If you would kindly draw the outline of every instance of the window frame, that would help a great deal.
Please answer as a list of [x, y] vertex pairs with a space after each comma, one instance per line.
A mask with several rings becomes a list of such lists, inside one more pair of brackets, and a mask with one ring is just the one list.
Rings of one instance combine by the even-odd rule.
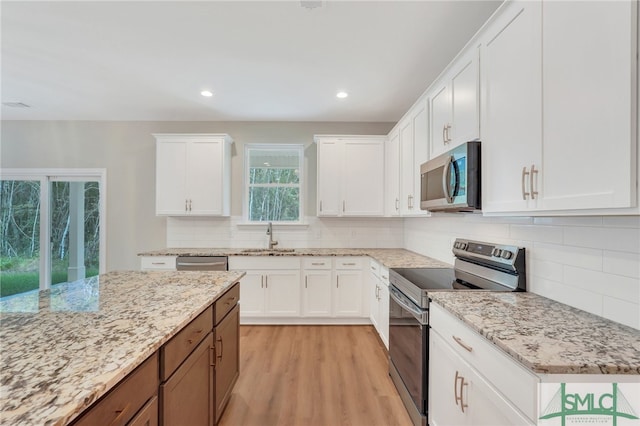
[[[41, 201], [40, 216], [40, 236], [39, 243], [41, 248], [40, 265], [39, 290], [45, 290], [51, 288], [51, 251], [49, 246], [51, 234], [49, 215], [50, 215], [50, 183], [57, 181], [86, 181], [98, 182], [100, 191], [99, 206], [100, 227], [99, 232], [99, 274], [106, 274], [107, 248], [107, 204], [107, 174], [105, 168], [91, 169], [54, 169], [8, 168], [0, 170], [0, 180], [31, 180], [40, 182], [40, 197]], [[47, 247], [43, 257], [42, 253], [42, 247]]]
[[[250, 219], [249, 204], [249, 194], [251, 186], [250, 181], [250, 150], [280, 150], [297, 151], [299, 162], [298, 168], [299, 172], [298, 175], [299, 181], [296, 185], [299, 189], [299, 193], [298, 220], [293, 221], [271, 221], [272, 223], [280, 225], [299, 225], [304, 223], [305, 178], [304, 155], [304, 144], [288, 144], [266, 143], [253, 143], [244, 145], [244, 172], [243, 195], [243, 220], [244, 224], [265, 224], [270, 221], [258, 221]], [[273, 184], [273, 187], [281, 186], [286, 187], [292, 187], [292, 184], [280, 185]]]

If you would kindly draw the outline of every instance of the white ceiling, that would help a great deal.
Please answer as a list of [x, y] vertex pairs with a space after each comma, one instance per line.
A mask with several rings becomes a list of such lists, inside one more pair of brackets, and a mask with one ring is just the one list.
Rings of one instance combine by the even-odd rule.
[[[68, 2], [4, 1], [0, 3], [2, 40], [1, 63], [1, 102], [22, 102], [31, 108], [1, 107], [2, 120], [194, 120], [217, 121], [343, 121], [396, 122], [492, 13], [501, 1], [329, 1], [320, 8], [302, 8], [300, 1], [138, 1]], [[349, 92], [349, 97], [341, 100], [334, 96], [339, 89]], [[204, 89], [213, 90], [214, 96], [206, 99], [199, 94]]]

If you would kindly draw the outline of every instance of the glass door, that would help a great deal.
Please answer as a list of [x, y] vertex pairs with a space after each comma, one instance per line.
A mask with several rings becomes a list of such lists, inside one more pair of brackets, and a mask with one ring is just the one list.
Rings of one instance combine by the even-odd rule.
[[0, 298], [38, 289], [40, 285], [40, 234], [41, 184], [40, 180], [0, 180]]
[[50, 245], [51, 261], [50, 280], [51, 284], [74, 281], [97, 275], [99, 271], [100, 227], [100, 195], [98, 182], [92, 181], [64, 179], [57, 178], [51, 182], [50, 191]]

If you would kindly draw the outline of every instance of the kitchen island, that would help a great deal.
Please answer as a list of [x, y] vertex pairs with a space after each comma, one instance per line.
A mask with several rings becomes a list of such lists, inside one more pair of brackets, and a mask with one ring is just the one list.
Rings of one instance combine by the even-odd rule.
[[0, 404], [0, 424], [67, 424], [73, 420], [155, 353], [166, 343], [206, 310], [245, 274], [241, 272], [139, 272], [127, 271], [110, 273], [70, 283], [56, 285], [50, 290], [29, 293], [3, 299], [0, 303], [0, 373], [1, 381]]

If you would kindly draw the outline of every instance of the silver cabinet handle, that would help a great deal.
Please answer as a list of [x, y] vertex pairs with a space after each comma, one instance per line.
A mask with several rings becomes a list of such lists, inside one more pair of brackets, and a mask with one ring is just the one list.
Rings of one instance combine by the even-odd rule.
[[398, 211], [399, 209], [399, 198], [396, 198], [395, 201], [395, 210]]
[[531, 194], [531, 199], [534, 200], [538, 194], [538, 192], [534, 190], [534, 184], [535, 180], [534, 175], [538, 175], [538, 170], [535, 169], [535, 165], [532, 164], [529, 176], [530, 183], [529, 187]]
[[412, 195], [408, 195], [408, 202], [407, 204], [409, 209], [413, 209], [413, 197]]
[[473, 348], [462, 341], [462, 339], [456, 336], [452, 336], [452, 337], [454, 340], [455, 341], [466, 350], [469, 352], [472, 352]]
[[152, 265], [165, 265], [168, 263], [164, 262], [152, 262]]
[[191, 213], [192, 209], [192, 201], [190, 198], [189, 203], [189, 210]]
[[312, 262], [311, 264], [314, 266], [323, 266], [326, 264], [323, 262]]
[[523, 200], [527, 200], [530, 194], [526, 191], [525, 186], [526, 176], [528, 176], [530, 172], [527, 172], [527, 170], [526, 166], [524, 166], [522, 172], [521, 181], [521, 185]]
[[261, 288], [264, 288], [264, 275], [261, 275]]
[[268, 276], [265, 276], [265, 288], [268, 288]]
[[447, 126], [447, 133], [446, 131], [447, 137], [447, 143], [451, 142], [452, 140], [450, 136], [450, 131], [452, 127], [451, 124], [448, 123]]
[[447, 133], [447, 128], [446, 124], [444, 125], [443, 126], [442, 135], [443, 143], [446, 144], [447, 142], [446, 131]]
[[383, 275], [382, 274], [382, 278], [385, 280], [388, 280], [388, 277]]
[[342, 266], [354, 266], [357, 264], [355, 263], [343, 263]]
[[320, 212], [322, 212], [322, 200], [320, 200], [319, 209]]
[[343, 212], [345, 212], [346, 208], [346, 203], [343, 199]]
[[308, 276], [305, 276], [305, 288], [308, 288]]
[[188, 199], [185, 199], [185, 212], [189, 211], [188, 210]]
[[375, 295], [376, 299], [379, 300], [380, 300], [379, 293], [380, 288], [376, 284]]
[[339, 276], [340, 275], [336, 276], [336, 288], [340, 287], [339, 286]]
[[[465, 383], [463, 376], [459, 375], [459, 372], [456, 370], [454, 381], [454, 386], [455, 402], [457, 406], [460, 401], [460, 406], [463, 413], [464, 413], [464, 409], [468, 407], [468, 405], [464, 403], [463, 390], [464, 386], [468, 386], [468, 383]], [[458, 379], [460, 379], [459, 394], [458, 393], [458, 389], [457, 385]]]

